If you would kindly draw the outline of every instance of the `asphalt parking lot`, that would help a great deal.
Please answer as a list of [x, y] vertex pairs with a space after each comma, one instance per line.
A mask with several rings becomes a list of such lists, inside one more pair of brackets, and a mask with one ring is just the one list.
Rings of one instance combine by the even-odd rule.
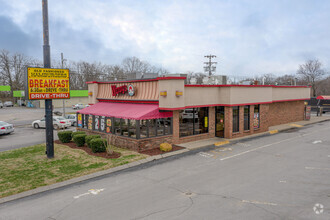
[[[25, 147], [46, 142], [45, 137], [45, 129], [34, 129], [31, 124], [35, 120], [43, 118], [45, 113], [43, 109], [30, 108], [22, 107], [6, 107], [1, 109], [0, 110], [0, 121], [4, 121], [10, 123], [14, 125], [15, 129], [14, 133], [7, 135], [0, 135], [0, 151], [4, 151], [18, 148]], [[66, 113], [71, 113], [77, 111], [70, 108], [66, 108]], [[58, 139], [57, 138], [57, 131], [54, 130], [54, 140]], [[54, 111], [58, 111], [62, 112], [63, 109], [55, 108]], [[67, 129], [68, 130], [75, 130], [74, 126]]]

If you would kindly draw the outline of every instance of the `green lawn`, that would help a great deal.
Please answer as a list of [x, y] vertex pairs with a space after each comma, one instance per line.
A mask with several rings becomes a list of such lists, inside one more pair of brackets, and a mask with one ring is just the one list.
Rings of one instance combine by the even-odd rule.
[[55, 144], [55, 158], [51, 159], [47, 159], [45, 152], [45, 144], [28, 147], [9, 151], [1, 152], [0, 155], [0, 198], [36, 188], [42, 186], [48, 185], [91, 173], [102, 170], [136, 161], [147, 157], [148, 156], [136, 152], [118, 148], [114, 148], [114, 150], [122, 154], [120, 158], [114, 159], [107, 159], [88, 155], [86, 152], [78, 149], [73, 149], [63, 145]]

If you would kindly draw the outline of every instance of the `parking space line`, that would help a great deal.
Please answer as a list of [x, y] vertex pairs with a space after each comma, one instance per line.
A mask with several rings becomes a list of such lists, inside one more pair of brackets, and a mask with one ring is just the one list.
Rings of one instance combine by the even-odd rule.
[[[246, 154], [257, 150], [265, 148], [282, 143], [288, 141], [295, 140], [293, 139], [301, 138], [303, 136], [308, 136], [319, 132], [319, 130], [318, 130], [305, 134], [301, 135], [286, 139], [284, 139], [280, 141], [265, 145], [255, 148], [230, 156], [223, 158], [220, 159], [221, 161], [229, 159]], [[323, 128], [323, 130], [327, 130], [330, 129], [330, 127], [328, 128]], [[275, 129], [274, 131], [276, 131]]]
[[329, 170], [330, 172], [330, 168], [326, 168], [312, 167], [305, 167], [305, 169], [312, 170]]

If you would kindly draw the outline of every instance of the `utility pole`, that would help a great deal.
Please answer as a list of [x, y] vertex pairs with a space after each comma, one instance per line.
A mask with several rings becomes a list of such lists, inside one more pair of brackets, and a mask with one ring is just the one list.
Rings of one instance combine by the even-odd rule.
[[[64, 63], [66, 60], [67, 59], [63, 59], [63, 53], [61, 53], [61, 66], [62, 70], [64, 67]], [[65, 118], [65, 99], [63, 99], [63, 115]]]
[[[45, 99], [45, 111], [46, 133], [46, 150], [47, 158], [51, 159], [52, 158], [54, 157], [54, 149], [53, 130], [53, 126], [52, 105], [52, 99]], [[42, 4], [43, 26], [43, 56], [44, 68], [51, 68], [50, 50], [49, 39], [48, 15], [48, 4], [47, 0], [42, 0]]]
[[205, 73], [206, 72], [210, 73], [209, 74], [209, 76], [211, 76], [213, 71], [214, 73], [216, 69], [216, 66], [214, 66], [218, 63], [216, 62], [212, 62], [212, 58], [216, 58], [216, 56], [214, 55], [209, 54], [211, 55], [205, 55], [204, 57], [209, 59], [209, 62], [205, 62], [203, 63], [207, 66], [204, 66]]

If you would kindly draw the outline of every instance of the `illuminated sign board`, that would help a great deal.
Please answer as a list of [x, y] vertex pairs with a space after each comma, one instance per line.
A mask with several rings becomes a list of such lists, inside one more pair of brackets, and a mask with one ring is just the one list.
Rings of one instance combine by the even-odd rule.
[[39, 99], [70, 99], [69, 73], [69, 69], [62, 69], [40, 68], [36, 68], [28, 67], [27, 76], [27, 86], [28, 98], [32, 100]]

